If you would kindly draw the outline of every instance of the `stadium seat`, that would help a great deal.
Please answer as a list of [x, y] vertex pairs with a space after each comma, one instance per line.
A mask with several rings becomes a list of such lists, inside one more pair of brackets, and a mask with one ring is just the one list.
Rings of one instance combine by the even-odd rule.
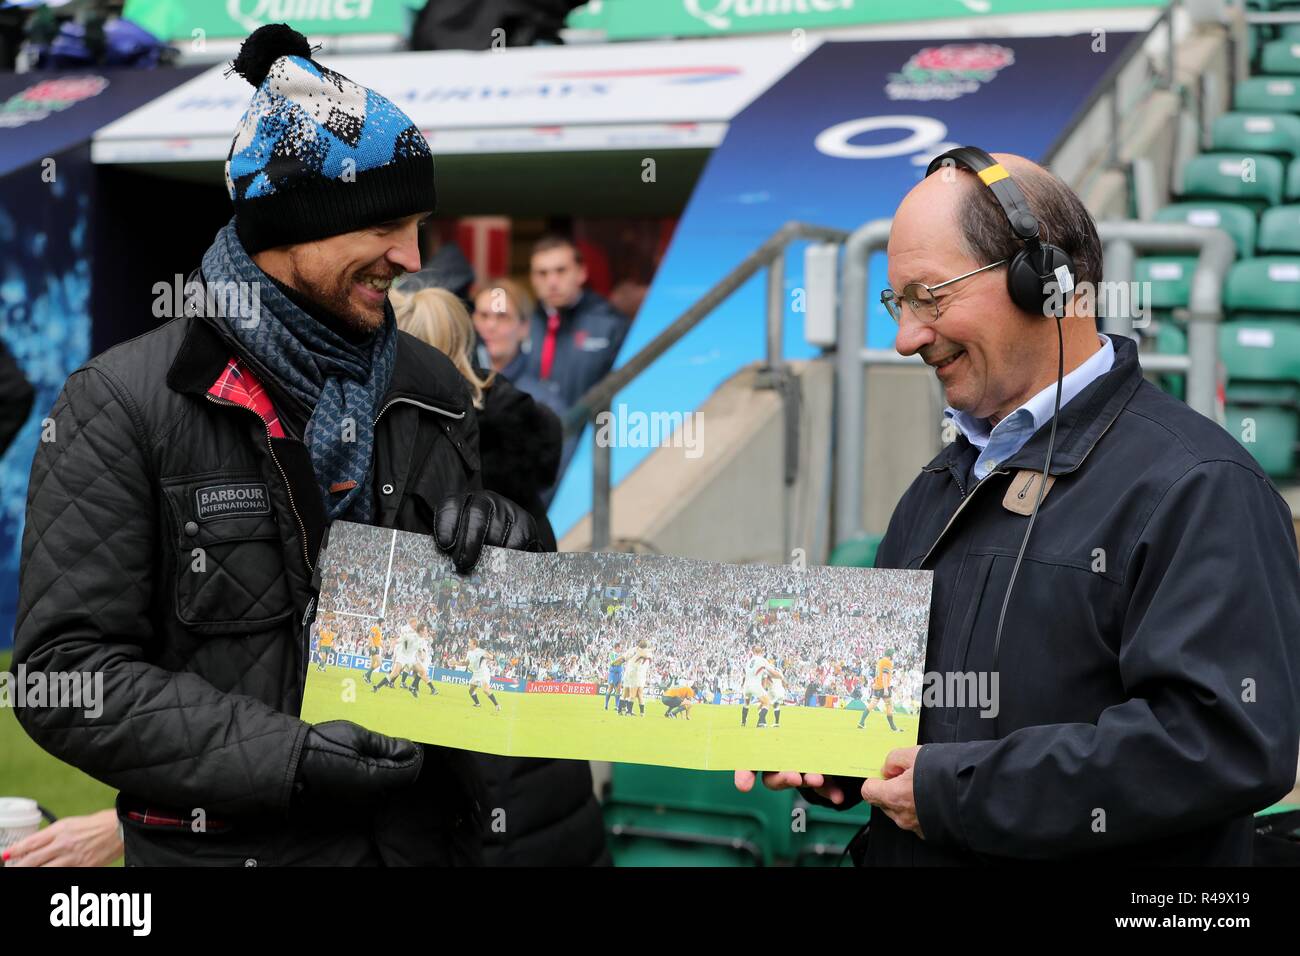
[[1294, 159], [1288, 165], [1286, 179], [1286, 188], [1284, 192], [1284, 197], [1287, 202], [1300, 201], [1300, 159]]
[[603, 808], [608, 845], [616, 866], [754, 866], [763, 864], [762, 839], [762, 823], [752, 818], [613, 803], [609, 803]]
[[[1187, 355], [1187, 332], [1174, 320], [1166, 319], [1157, 322], [1154, 337], [1155, 352], [1159, 354]], [[1155, 375], [1156, 383], [1165, 391], [1180, 400], [1185, 400], [1185, 375], [1170, 373]]]
[[1224, 311], [1232, 318], [1252, 318], [1260, 314], [1265, 318], [1277, 318], [1272, 313], [1300, 313], [1300, 256], [1271, 255], [1257, 257], [1236, 263], [1229, 272], [1224, 288]]
[[[1225, 409], [1225, 426], [1253, 456], [1265, 473], [1274, 478], [1287, 478], [1294, 474], [1297, 437], [1300, 432], [1297, 413], [1293, 410], [1275, 406], [1249, 406], [1229, 403]], [[1247, 441], [1247, 434], [1253, 440]]]
[[[1219, 330], [1220, 355], [1228, 376], [1226, 391], [1226, 426], [1253, 455], [1269, 475], [1283, 478], [1294, 472], [1297, 436], [1300, 432], [1300, 318], [1263, 314], [1224, 323]], [[1248, 301], [1258, 303], [1260, 296], [1252, 296]]]
[[1212, 148], [1217, 151], [1235, 151], [1247, 153], [1260, 153], [1283, 156], [1287, 161], [1300, 153], [1300, 117], [1286, 113], [1267, 114], [1248, 112], [1230, 112], [1217, 117], [1212, 124]]
[[1236, 244], [1239, 258], [1248, 258], [1254, 254], [1256, 240], [1257, 220], [1253, 211], [1236, 203], [1209, 201], [1189, 201], [1173, 203], [1159, 210], [1153, 220], [1159, 222], [1179, 222], [1209, 228], [1220, 228], [1229, 234]]
[[1259, 53], [1259, 65], [1263, 73], [1274, 75], [1293, 75], [1300, 74], [1300, 41], [1282, 38], [1270, 41], [1264, 44]]
[[1192, 278], [1196, 269], [1197, 258], [1193, 256], [1149, 256], [1136, 259], [1134, 270], [1134, 280], [1140, 283], [1150, 283], [1149, 300], [1141, 303], [1152, 310], [1152, 318], [1159, 320], [1171, 317], [1172, 310], [1187, 307], [1189, 301]]
[[1257, 251], [1261, 254], [1300, 254], [1300, 203], [1275, 207], [1264, 211], [1259, 226]]
[[847, 540], [835, 547], [827, 563], [832, 566], [874, 567], [875, 557], [880, 543], [883, 539], [883, 535], [868, 535]]
[[733, 852], [753, 858], [753, 863], [769, 865], [777, 858], [790, 857], [792, 793], [774, 792], [760, 786], [747, 795], [734, 789], [733, 774], [630, 764], [614, 764], [609, 795], [605, 807], [607, 831], [618, 839], [635, 838], [673, 845], [681, 852], [697, 853], [697, 849], [682, 850], [680, 846], [700, 843], [733, 847]]
[[1284, 181], [1284, 164], [1275, 156], [1231, 152], [1214, 152], [1200, 155], [1190, 159], [1184, 168], [1182, 191], [1182, 199], [1210, 199], [1231, 200], [1256, 212], [1282, 201]]
[[1238, 83], [1233, 100], [1233, 110], [1238, 111], [1251, 111], [1273, 114], [1281, 112], [1300, 113], [1300, 84], [1295, 77], [1275, 76], [1254, 76]]
[[797, 797], [795, 801], [796, 812], [803, 810], [805, 826], [802, 832], [796, 832], [794, 836], [794, 863], [800, 866], [852, 866], [851, 860], [844, 854], [848, 843], [870, 818], [870, 805], [862, 802], [851, 810], [843, 811], [817, 806]]

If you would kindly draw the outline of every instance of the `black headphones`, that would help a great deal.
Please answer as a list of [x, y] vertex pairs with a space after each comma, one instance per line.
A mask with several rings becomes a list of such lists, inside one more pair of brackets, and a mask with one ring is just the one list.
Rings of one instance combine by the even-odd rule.
[[[997, 199], [1014, 234], [1025, 246], [1008, 262], [1007, 287], [1010, 298], [1018, 308], [1033, 315], [1062, 317], [1065, 299], [1075, 283], [1077, 274], [1072, 257], [1057, 246], [1039, 241], [1039, 222], [1031, 211], [1026, 197], [1004, 167], [979, 147], [963, 146], [945, 152], [931, 161], [926, 171], [926, 176], [947, 165], [956, 165], [972, 171]], [[1070, 288], [1058, 290], [1061, 286], [1057, 271], [1063, 266], [1067, 269]], [[1056, 295], [1061, 306], [1055, 311], [1049, 310], [1049, 302]]]

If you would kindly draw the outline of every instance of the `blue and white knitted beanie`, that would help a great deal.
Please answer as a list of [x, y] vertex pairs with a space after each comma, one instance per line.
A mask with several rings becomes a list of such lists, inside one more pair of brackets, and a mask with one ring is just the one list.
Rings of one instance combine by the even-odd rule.
[[257, 88], [237, 130], [225, 166], [226, 185], [234, 205], [238, 236], [249, 254], [273, 247], [311, 241], [431, 210], [436, 206], [433, 156], [426, 140], [409, 118], [388, 99], [313, 61], [308, 40], [285, 24], [269, 24], [258, 29], [245, 40], [230, 67]]

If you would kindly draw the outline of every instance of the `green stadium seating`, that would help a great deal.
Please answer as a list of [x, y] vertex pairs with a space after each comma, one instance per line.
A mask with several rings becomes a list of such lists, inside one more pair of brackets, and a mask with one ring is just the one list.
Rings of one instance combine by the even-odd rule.
[[1277, 39], [1265, 43], [1259, 53], [1259, 64], [1262, 72], [1271, 75], [1300, 75], [1300, 41], [1289, 39]]
[[735, 790], [733, 774], [630, 764], [614, 764], [609, 796], [605, 804], [606, 827], [617, 863], [620, 853], [633, 855], [650, 851], [643, 847], [628, 847], [628, 841], [650, 841], [656, 845], [655, 853], [701, 854], [700, 843], [715, 848], [730, 847], [737, 865], [769, 865], [778, 858], [790, 858], [792, 792], [772, 792], [759, 785], [748, 795]]
[[1287, 113], [1268, 114], [1249, 112], [1230, 112], [1217, 117], [1212, 124], [1212, 148], [1217, 151], [1237, 151], [1247, 153], [1260, 153], [1284, 156], [1287, 161], [1300, 153], [1300, 117]]
[[1151, 256], [1139, 258], [1135, 263], [1134, 278], [1138, 283], [1150, 282], [1150, 294], [1149, 301], [1142, 303], [1152, 310], [1153, 318], [1166, 318], [1173, 309], [1187, 307], [1190, 295], [1191, 283], [1197, 261], [1196, 256]]
[[1275, 76], [1255, 76], [1238, 83], [1234, 96], [1233, 107], [1234, 111], [1256, 111], [1270, 114], [1279, 112], [1300, 113], [1300, 81], [1297, 77]]
[[1287, 165], [1286, 188], [1284, 192], [1284, 197], [1287, 202], [1300, 201], [1300, 159], [1294, 159]]
[[[1156, 322], [1154, 337], [1155, 351], [1160, 354], [1168, 354], [1183, 355], [1187, 354], [1187, 332], [1175, 321], [1166, 319]], [[1185, 400], [1185, 375], [1169, 373], [1155, 376], [1156, 382], [1162, 389], [1180, 400]]]
[[1254, 254], [1256, 240], [1257, 220], [1253, 210], [1234, 203], [1210, 201], [1189, 201], [1170, 204], [1157, 212], [1154, 219], [1159, 222], [1180, 222], [1210, 228], [1221, 228], [1233, 238], [1240, 258], [1247, 258]]
[[1275, 256], [1258, 257], [1236, 263], [1230, 271], [1224, 286], [1224, 309], [1232, 318], [1251, 317], [1260, 313], [1300, 313], [1300, 256]]
[[1265, 155], [1234, 152], [1212, 152], [1193, 157], [1184, 167], [1182, 198], [1232, 200], [1256, 212], [1282, 201], [1284, 182], [1284, 165], [1277, 157]]
[[845, 854], [846, 847], [862, 826], [869, 821], [871, 808], [869, 804], [861, 803], [849, 810], [843, 811], [813, 805], [797, 797], [795, 803], [796, 812], [802, 810], [804, 815], [805, 830], [794, 835], [794, 863], [801, 866], [852, 866], [851, 862]]
[[608, 844], [615, 866], [754, 866], [763, 864], [761, 823], [751, 818], [665, 808], [607, 803], [603, 809]]
[[875, 556], [883, 535], [867, 535], [842, 542], [836, 546], [831, 555], [828, 564], [833, 566], [874, 567]]
[[[1294, 473], [1297, 436], [1300, 432], [1300, 318], [1279, 314], [1238, 317], [1221, 325], [1219, 332], [1220, 357], [1228, 373], [1226, 426], [1253, 455], [1268, 474], [1275, 477], [1284, 477]], [[1248, 424], [1254, 429], [1253, 437], [1247, 430]], [[1260, 297], [1252, 296], [1249, 301], [1258, 302]]]
[[[1276, 406], [1243, 406], [1229, 403], [1225, 409], [1225, 426], [1254, 457], [1266, 474], [1274, 478], [1286, 478], [1293, 475], [1295, 467], [1295, 452], [1300, 420], [1294, 410]], [[1245, 435], [1251, 435], [1253, 442], [1244, 440]]]
[[1259, 254], [1300, 254], [1300, 204], [1274, 207], [1263, 212], [1260, 221], [1258, 235], [1258, 250]]

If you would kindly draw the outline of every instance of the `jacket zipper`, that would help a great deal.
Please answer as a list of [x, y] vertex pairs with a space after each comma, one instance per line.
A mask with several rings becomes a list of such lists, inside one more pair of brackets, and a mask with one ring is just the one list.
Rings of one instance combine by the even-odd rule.
[[392, 405], [399, 403], [411, 404], [423, 409], [457, 420], [464, 419], [466, 412], [454, 413], [438, 407], [419, 402], [409, 398], [397, 397], [390, 400], [383, 405], [372, 421], [372, 428], [377, 425], [380, 418]]
[[294, 501], [291, 486], [280, 462], [274, 452], [269, 428], [264, 420], [251, 409], [237, 403], [217, 398], [205, 392], [204, 397], [214, 404], [223, 405], [243, 410], [253, 414], [261, 421], [264, 427], [268, 451], [280, 474], [285, 487], [291, 510], [299, 527], [303, 558], [308, 570], [314, 573], [314, 566], [309, 557], [307, 552], [305, 525], [302, 519]]
[[991, 472], [973, 486], [968, 494], [964, 497], [924, 556], [921, 560], [920, 567], [924, 565], [959, 515], [983, 485], [993, 476], [1008, 473], [1006, 469], [999, 469]]
[[[989, 473], [971, 489], [971, 493], [964, 498], [919, 564], [923, 566], [958, 516], [980, 487], [993, 475], [1010, 473], [1008, 469], [1000, 469]], [[1113, 418], [1104, 428], [1080, 459], [1074, 470], [1081, 465], [1113, 424], [1115, 419]]]

